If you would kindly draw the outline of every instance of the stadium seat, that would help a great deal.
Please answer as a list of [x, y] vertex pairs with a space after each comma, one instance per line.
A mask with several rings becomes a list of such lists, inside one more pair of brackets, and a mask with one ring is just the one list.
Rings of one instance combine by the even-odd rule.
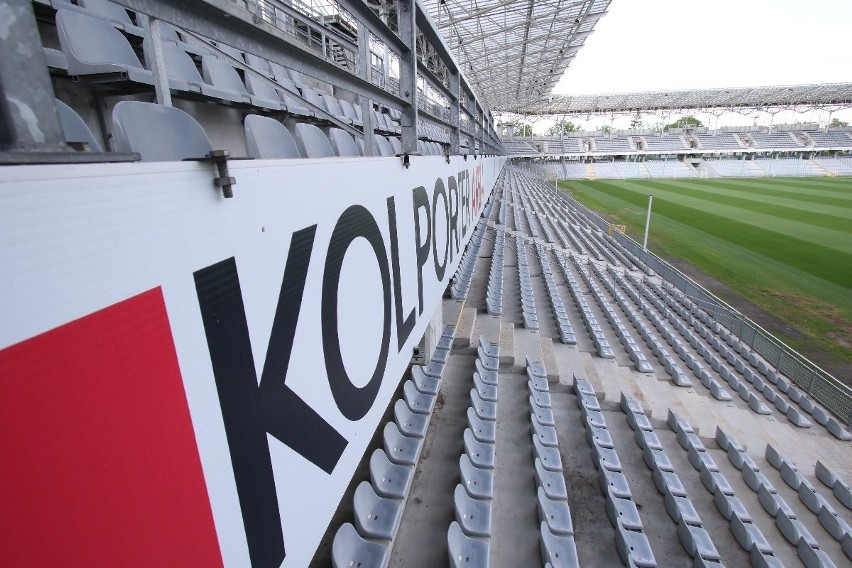
[[410, 467], [393, 463], [388, 459], [387, 455], [383, 449], [379, 448], [373, 451], [370, 461], [370, 475], [373, 488], [378, 495], [389, 498], [402, 499], [407, 495], [413, 475], [414, 470]]
[[229, 64], [214, 55], [211, 54], [202, 56], [202, 76], [207, 83], [219, 89], [225, 99], [235, 102], [248, 103], [252, 103], [252, 98], [236, 70]]
[[339, 128], [330, 128], [328, 134], [329, 140], [336, 155], [342, 157], [356, 157], [362, 155], [355, 141], [349, 133]]
[[247, 152], [249, 157], [260, 159], [300, 158], [301, 156], [295, 141], [290, 133], [284, 125], [274, 119], [257, 115], [247, 115], [244, 122]]
[[466, 414], [468, 422], [467, 421], [468, 426], [476, 439], [482, 442], [494, 443], [496, 439], [496, 427], [495, 422], [481, 419], [472, 407], [468, 407]]
[[389, 142], [387, 138], [378, 134], [374, 134], [374, 155], [385, 156], [393, 156], [394, 154], [393, 149]]
[[67, 59], [69, 75], [87, 77], [100, 81], [107, 80], [128, 80], [132, 82], [153, 85], [153, 74], [142, 65], [125, 36], [111, 25], [103, 20], [77, 11], [67, 10], [59, 10], [56, 15], [57, 32], [62, 50]]
[[278, 110], [282, 108], [281, 99], [277, 89], [264, 80], [252, 73], [247, 72], [245, 75], [245, 85], [248, 92], [252, 98], [252, 103], [256, 106], [272, 110]]
[[389, 560], [390, 551], [386, 545], [373, 541], [363, 539], [351, 523], [343, 523], [335, 534], [332, 546], [332, 561], [335, 568], [348, 568], [352, 566], [365, 566], [382, 567], [386, 566]]
[[557, 535], [553, 533], [546, 522], [542, 522], [540, 526], [541, 537], [540, 542], [542, 561], [554, 568], [579, 568], [580, 565], [577, 553], [576, 545], [572, 535]]
[[415, 438], [406, 436], [402, 434], [394, 422], [388, 422], [385, 426], [383, 433], [384, 448], [386, 454], [391, 462], [400, 465], [415, 465], [419, 456], [421, 444], [422, 440]]
[[369, 482], [363, 481], [358, 486], [355, 492], [353, 504], [355, 523], [358, 533], [364, 537], [387, 540], [392, 540], [396, 533], [402, 516], [402, 507], [399, 501], [378, 496], [374, 491]]
[[463, 435], [465, 453], [468, 457], [473, 465], [480, 468], [489, 469], [494, 469], [495, 461], [495, 448], [494, 444], [478, 441], [473, 435], [471, 429], [466, 428]]
[[187, 113], [177, 108], [136, 101], [120, 101], [114, 107], [112, 112], [114, 143], [117, 152], [139, 152], [143, 161], [174, 161], [203, 158], [213, 150], [212, 144], [199, 123]]
[[493, 495], [493, 471], [475, 467], [471, 462], [467, 455], [462, 454], [459, 460], [459, 464], [462, 484], [470, 497], [481, 499], [492, 499]]
[[423, 414], [419, 414], [411, 411], [404, 399], [398, 399], [394, 405], [394, 414], [395, 422], [402, 433], [408, 437], [423, 438], [428, 427], [429, 421], [429, 417]]
[[334, 156], [334, 151], [326, 135], [317, 127], [313, 125], [304, 123], [297, 123], [295, 127], [295, 138], [297, 146], [302, 156], [308, 158], [321, 158]]
[[491, 502], [485, 500], [475, 499], [469, 496], [461, 484], [457, 484], [454, 493], [454, 501], [455, 517], [465, 534], [469, 536], [490, 537], [491, 533]]
[[65, 140], [70, 145], [76, 149], [87, 150], [95, 152], [101, 152], [102, 150], [100, 145], [88, 127], [82, 119], [72, 108], [56, 98], [57, 111]]
[[108, 0], [78, 0], [78, 5], [83, 8], [92, 15], [109, 21], [130, 34], [142, 37], [147, 35], [144, 29], [133, 22], [125, 8]]
[[457, 522], [453, 521], [450, 525], [447, 538], [449, 555], [449, 563], [451, 568], [487, 568], [490, 564], [490, 554], [488, 542], [474, 538], [466, 536]]
[[387, 138], [393, 150], [393, 155], [398, 155], [402, 154], [402, 147], [399, 138], [391, 136]]

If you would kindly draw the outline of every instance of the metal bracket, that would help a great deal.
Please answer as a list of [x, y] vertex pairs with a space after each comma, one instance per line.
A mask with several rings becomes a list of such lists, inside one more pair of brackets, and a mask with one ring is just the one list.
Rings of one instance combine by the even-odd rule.
[[229, 175], [227, 160], [230, 154], [227, 150], [213, 150], [207, 154], [204, 158], [200, 158], [198, 161], [214, 163], [217, 168], [218, 177], [214, 178], [213, 182], [216, 187], [221, 187], [224, 198], [233, 198], [233, 193], [232, 186], [236, 183], [236, 179]]
[[407, 152], [401, 156], [402, 158], [402, 162], [405, 169], [408, 169], [410, 166], [410, 156]]

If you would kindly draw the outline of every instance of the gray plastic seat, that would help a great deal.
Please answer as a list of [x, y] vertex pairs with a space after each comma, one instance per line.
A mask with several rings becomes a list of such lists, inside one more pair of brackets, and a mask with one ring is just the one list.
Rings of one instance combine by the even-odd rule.
[[547, 496], [551, 499], [564, 501], [568, 499], [568, 493], [563, 474], [560, 472], [553, 472], [545, 469], [540, 459], [535, 458], [535, 473], [537, 485], [542, 488]]
[[357, 487], [354, 495], [353, 504], [355, 523], [358, 533], [365, 537], [387, 540], [392, 540], [396, 533], [403, 512], [400, 501], [377, 496], [369, 482], [363, 481]]
[[613, 471], [622, 472], [622, 466], [617, 453], [612, 449], [602, 447], [595, 444], [591, 446], [594, 458], [596, 462], [596, 466], [604, 468]]
[[599, 486], [603, 495], [606, 496], [608, 491], [618, 497], [632, 499], [632, 494], [626, 476], [622, 473], [608, 470], [604, 468], [600, 468], [599, 473]]
[[357, 157], [361, 155], [353, 137], [347, 132], [339, 128], [329, 128], [328, 137], [335, 155], [342, 157]]
[[725, 519], [730, 520], [735, 516], [744, 521], [752, 521], [752, 517], [740, 499], [734, 496], [725, 495], [723, 492], [717, 492], [713, 498], [716, 506]]
[[736, 516], [732, 516], [730, 523], [730, 528], [732, 533], [737, 541], [744, 550], [749, 551], [756, 549], [765, 554], [773, 554], [772, 547], [758, 527], [751, 522], [747, 522], [742, 520]]
[[545, 523], [550, 531], [555, 534], [569, 536], [574, 534], [573, 525], [570, 514], [570, 509], [566, 501], [550, 499], [542, 487], [538, 487], [537, 491], [538, 515], [541, 522]]
[[680, 542], [689, 555], [694, 558], [699, 558], [707, 560], [720, 560], [720, 556], [707, 530], [700, 526], [690, 525], [683, 523], [678, 526], [677, 531]]
[[208, 155], [213, 149], [212, 144], [199, 123], [188, 114], [177, 108], [135, 101], [120, 101], [114, 106], [112, 114], [114, 142], [117, 152], [139, 152], [143, 161], [175, 161], [202, 158]]
[[796, 546], [802, 541], [806, 542], [811, 548], [818, 548], [818, 543], [810, 532], [800, 520], [788, 516], [784, 514], [778, 514], [775, 518], [777, 528], [790, 543]]
[[252, 73], [247, 72], [244, 74], [246, 88], [252, 99], [252, 104], [268, 109], [277, 110], [282, 109], [281, 99], [277, 89], [264, 80]]
[[401, 143], [398, 137], [391, 136], [387, 138], [389, 142], [395, 155], [399, 155], [403, 153]]
[[197, 92], [210, 97], [230, 100], [230, 94], [209, 84], [203, 79], [190, 55], [179, 45], [170, 41], [164, 41], [162, 44], [166, 73], [171, 89], [189, 92]]
[[290, 133], [283, 124], [274, 119], [257, 115], [247, 115], [244, 122], [247, 152], [249, 157], [261, 159], [301, 158], [300, 154], [295, 141]]
[[532, 437], [534, 449], [534, 456], [541, 460], [543, 466], [549, 471], [562, 472], [561, 456], [558, 448], [552, 447], [544, 446], [534, 434]]
[[797, 544], [797, 552], [800, 559], [806, 568], [834, 568], [836, 565], [825, 551], [810, 545], [803, 539]]
[[134, 23], [125, 8], [108, 0], [78, 0], [78, 4], [91, 14], [100, 18], [107, 20], [120, 27], [129, 33], [141, 37], [146, 35], [144, 29]]
[[383, 433], [384, 448], [387, 456], [394, 463], [402, 465], [416, 465], [421, 446], [421, 440], [416, 438], [404, 436], [394, 422], [388, 422], [385, 426]]
[[674, 468], [665, 451], [654, 449], [647, 445], [643, 450], [643, 458], [649, 469], [654, 470], [658, 469], [662, 471], [673, 472]]
[[351, 123], [357, 126], [362, 126], [362, 122], [354, 108], [353, 104], [348, 101], [343, 99], [338, 100], [339, 105], [344, 117], [348, 119]]
[[454, 493], [454, 503], [455, 517], [465, 534], [469, 536], [491, 537], [491, 502], [489, 501], [471, 498], [467, 493], [461, 484], [457, 484]]
[[667, 492], [664, 496], [664, 502], [666, 510], [669, 515], [674, 522], [679, 524], [700, 525], [702, 524], [700, 517], [691, 501], [686, 497], [675, 496]]
[[422, 393], [418, 391], [413, 381], [409, 380], [404, 383], [403, 392], [404, 398], [412, 412], [427, 415], [431, 414], [435, 404], [437, 397], [433, 395]]
[[493, 471], [475, 467], [471, 462], [467, 455], [462, 454], [459, 459], [460, 472], [462, 484], [467, 492], [472, 498], [487, 499], [492, 499], [493, 495]]
[[534, 402], [536, 406], [543, 408], [552, 408], [551, 398], [549, 392], [545, 392], [536, 390], [533, 386], [531, 381], [528, 381], [528, 385], [529, 393]]
[[402, 499], [407, 495], [414, 471], [411, 467], [392, 463], [383, 449], [379, 448], [374, 451], [370, 460], [370, 473], [372, 486], [378, 495], [389, 498]]
[[485, 369], [480, 359], [478, 357], [475, 361], [476, 372], [478, 372], [480, 376], [485, 383], [490, 385], [497, 386], [499, 376], [497, 371]]
[[449, 561], [451, 568], [487, 568], [490, 564], [490, 555], [489, 544], [485, 541], [466, 536], [457, 522], [453, 521], [450, 525], [447, 538], [448, 543]]
[[633, 566], [645, 568], [655, 568], [657, 564], [647, 537], [643, 532], [628, 530], [620, 527], [616, 529], [616, 548], [622, 561], [625, 566]]
[[334, 156], [334, 151], [326, 135], [317, 127], [313, 125], [304, 123], [297, 123], [294, 130], [296, 143], [301, 155], [307, 158], [321, 158]]
[[497, 357], [493, 357], [487, 354], [480, 345], [477, 349], [477, 354], [480, 361], [483, 367], [487, 370], [499, 372], [499, 360]]
[[818, 512], [818, 519], [823, 527], [832, 537], [841, 542], [845, 535], [852, 533], [852, 529], [844, 519], [820, 496], [821, 507]]
[[586, 430], [586, 435], [587, 441], [590, 445], [594, 443], [605, 448], [613, 448], [613, 441], [609, 431], [605, 428], [601, 428], [590, 425], [587, 425]]
[[541, 538], [540, 542], [542, 561], [553, 568], [578, 568], [580, 566], [574, 539], [572, 535], [557, 535], [552, 533], [547, 523], [543, 521], [540, 526]]
[[499, 346], [491, 343], [486, 340], [484, 335], [480, 335], [478, 345], [488, 357], [497, 358], [499, 357]]
[[496, 440], [496, 423], [493, 421], [481, 419], [472, 407], [468, 407], [467, 412], [468, 426], [476, 439], [482, 442], [494, 443]]
[[470, 390], [471, 406], [478, 417], [483, 420], [496, 421], [497, 412], [497, 408], [495, 403], [482, 400], [475, 388]]
[[411, 368], [412, 381], [419, 392], [427, 394], [434, 395], [438, 393], [440, 386], [440, 378], [433, 377], [426, 374], [421, 366], [416, 365]]
[[530, 415], [534, 437], [538, 439], [544, 446], [558, 447], [558, 441], [556, 429], [552, 426], [546, 426], [539, 423], [534, 413]]
[[[290, 79], [286, 79], [275, 77], [276, 82], [283, 88], [278, 93], [280, 99], [284, 104], [288, 113], [299, 116], [313, 117], [315, 114], [304, 102], [301, 97], [301, 94], [296, 86]], [[271, 68], [274, 64], [270, 63]]]
[[393, 149], [388, 139], [383, 136], [378, 134], [374, 134], [374, 155], [385, 156], [393, 156], [394, 154]]
[[654, 469], [652, 472], [652, 478], [658, 491], [662, 494], [670, 493], [670, 494], [683, 497], [687, 496], [685, 488], [676, 473], [663, 471], [659, 469]]
[[101, 147], [91, 131], [79, 115], [69, 106], [56, 98], [57, 113], [59, 117], [60, 123], [66, 143], [74, 147], [95, 152], [102, 152]]
[[494, 402], [498, 402], [498, 391], [496, 386], [486, 384], [481, 378], [478, 372], [473, 372], [473, 380], [474, 386], [482, 399], [487, 401]]
[[235, 102], [252, 103], [253, 100], [236, 70], [228, 63], [211, 54], [202, 56], [202, 76], [205, 82], [218, 89], [224, 99]]
[[131, 81], [153, 85], [153, 74], [145, 69], [126, 38], [114, 27], [102, 19], [77, 11], [61, 9], [56, 14], [56, 27], [62, 51], [67, 59], [69, 76], [84, 76], [118, 74], [126, 77]]
[[832, 489], [838, 478], [832, 471], [819, 460], [816, 461], [815, 468], [815, 475], [824, 485], [830, 489]]
[[402, 433], [407, 436], [418, 438], [424, 438], [429, 422], [429, 416], [413, 412], [404, 400], [398, 399], [394, 405], [394, 416], [395, 422]]
[[332, 547], [332, 560], [334, 568], [348, 568], [354, 566], [365, 568], [382, 568], [388, 565], [390, 554], [389, 548], [385, 545], [377, 542], [362, 539], [353, 525], [349, 523], [344, 523], [335, 534]]
[[534, 398], [530, 395], [529, 400], [530, 406], [533, 413], [536, 417], [539, 423], [546, 426], [555, 426], [555, 422], [552, 409], [541, 407], [537, 405]]
[[643, 527], [636, 504], [630, 499], [616, 497], [610, 493], [606, 499], [606, 509], [608, 517], [614, 528], [618, 528], [620, 525], [627, 529], [641, 531]]
[[495, 459], [495, 449], [494, 444], [477, 441], [469, 428], [466, 428], [463, 435], [465, 453], [469, 458], [472, 464], [479, 468], [494, 469]]

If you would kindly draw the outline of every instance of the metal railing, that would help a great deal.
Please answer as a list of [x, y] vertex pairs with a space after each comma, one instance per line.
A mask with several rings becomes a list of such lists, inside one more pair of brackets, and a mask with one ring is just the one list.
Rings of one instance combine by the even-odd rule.
[[[843, 383], [700, 285], [673, 266], [650, 251], [645, 251], [638, 242], [625, 234], [615, 232], [613, 237], [618, 243], [687, 297], [735, 336], [752, 351], [757, 354], [814, 400], [822, 405], [848, 427], [852, 424], [852, 389]], [[609, 223], [600, 216], [564, 192], [558, 192], [562, 198], [581, 213], [588, 222], [604, 232], [608, 232]]]

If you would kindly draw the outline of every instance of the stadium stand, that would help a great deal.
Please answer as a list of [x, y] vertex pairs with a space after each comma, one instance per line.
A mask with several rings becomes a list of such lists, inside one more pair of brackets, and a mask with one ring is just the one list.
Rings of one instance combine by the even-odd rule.
[[[689, 566], [832, 566], [852, 562], [850, 463], [847, 400], [814, 388], [816, 373], [795, 375], [736, 334], [714, 305], [697, 302], [650, 264], [652, 257], [607, 232], [607, 223], [535, 175], [536, 168], [521, 160], [500, 170], [492, 193], [478, 180], [467, 180], [483, 211], [464, 201], [473, 232], [466, 247], [456, 247], [458, 269], [437, 292], [439, 328], [421, 343], [435, 347], [383, 388], [392, 399], [388, 407], [369, 410], [381, 421], [361, 462], [348, 456], [353, 477], [337, 481], [348, 488], [332, 516], [310, 521], [328, 528], [311, 565], [356, 566]], [[239, 158], [286, 161], [286, 168], [332, 162], [358, 163], [360, 176], [373, 164], [357, 158], [408, 156], [402, 144], [429, 156], [476, 155], [506, 152], [508, 156], [607, 154], [587, 163], [571, 160], [544, 165], [555, 178], [695, 178], [696, 169], [675, 157], [689, 149], [684, 135], [625, 135], [564, 139], [497, 139], [486, 113], [473, 96], [462, 126], [435, 117], [447, 108], [423, 94], [423, 113], [412, 141], [402, 110], [270, 60], [163, 23], [158, 47], [144, 16], [104, 0], [38, 3], [39, 25], [59, 46], [44, 45], [59, 98], [56, 105], [65, 139], [82, 152], [137, 153], [143, 162], [210, 160], [224, 150]], [[852, 157], [707, 159], [707, 169], [720, 176], [852, 174]], [[414, 200], [414, 231], [409, 216], [402, 234], [414, 240], [416, 258], [441, 244], [435, 228], [422, 240], [419, 210], [436, 219], [437, 197], [444, 194], [448, 219], [462, 181], [438, 176], [431, 208]], [[786, 151], [817, 147], [852, 146], [848, 133], [750, 133], [756, 148]], [[280, 290], [285, 309], [267, 318], [274, 337], [292, 318], [290, 274], [309, 271], [311, 249], [302, 266], [288, 258]], [[296, 9], [286, 4], [259, 19], [317, 37], [318, 16], [294, 20]], [[386, 313], [391, 314], [391, 288], [400, 281], [397, 234], [390, 234], [391, 261], [376, 256], [386, 291]], [[747, 147], [735, 133], [697, 134], [701, 151], [741, 151]], [[267, 355], [281, 391], [295, 409], [305, 402], [283, 380], [287, 365], [276, 360], [278, 344], [270, 341]], [[240, 508], [227, 464], [224, 481], [194, 462], [203, 492], [206, 475], [227, 487], [231, 517]], [[251, 375], [248, 399], [274, 397], [265, 368], [260, 384]], [[323, 36], [322, 56], [346, 64], [344, 48]], [[263, 418], [312, 439], [315, 433], [276, 415]], [[393, 291], [397, 318], [424, 297], [412, 299]], [[308, 476], [335, 476], [335, 465], [305, 464]], [[230, 328], [246, 324], [225, 311], [209, 318]], [[670, 157], [643, 161], [607, 159], [640, 153]], [[350, 237], [378, 240], [363, 222]], [[402, 354], [402, 320], [390, 344]], [[164, 89], [175, 106], [149, 102]], [[323, 29], [334, 39], [350, 23]], [[162, 58], [164, 75], [157, 79], [152, 59]], [[209, 339], [193, 349], [226, 349]], [[392, 217], [394, 200], [381, 197], [381, 205]], [[244, 290], [262, 297], [266, 284]], [[446, 251], [457, 235], [447, 226]], [[190, 324], [201, 326], [193, 303]], [[300, 231], [314, 239], [316, 224]], [[297, 524], [315, 513], [304, 509]], [[240, 264], [240, 278], [253, 266]], [[185, 426], [194, 442], [192, 419]], [[301, 492], [298, 482], [285, 491]]]

